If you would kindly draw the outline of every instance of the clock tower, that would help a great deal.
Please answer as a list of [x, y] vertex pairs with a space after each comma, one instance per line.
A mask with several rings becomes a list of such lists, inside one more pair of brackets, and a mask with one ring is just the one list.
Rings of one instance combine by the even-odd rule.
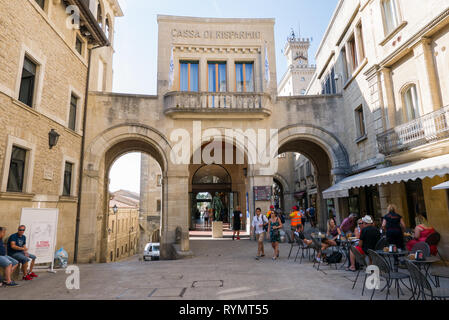
[[278, 87], [278, 94], [281, 96], [285, 96], [302, 95], [306, 93], [306, 90], [316, 69], [316, 66], [309, 63], [309, 50], [311, 42], [311, 39], [305, 38], [297, 38], [293, 30], [291, 34], [287, 39], [287, 42], [283, 51], [284, 54], [287, 59], [288, 68]]

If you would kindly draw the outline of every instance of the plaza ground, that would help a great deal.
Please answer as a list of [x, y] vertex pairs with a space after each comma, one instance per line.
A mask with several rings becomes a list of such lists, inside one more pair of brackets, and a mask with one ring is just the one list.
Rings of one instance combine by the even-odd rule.
[[[86, 299], [90, 300], [105, 299], [125, 299], [151, 300], [164, 299], [199, 300], [253, 300], [292, 299], [297, 300], [320, 299], [330, 300], [339, 299], [352, 300], [369, 299], [370, 292], [361, 297], [361, 280], [353, 291], [351, 282], [355, 277], [355, 273], [339, 270], [323, 264], [318, 272], [306, 258], [301, 264], [293, 259], [287, 260], [290, 244], [281, 244], [281, 260], [271, 261], [272, 250], [269, 243], [265, 244], [267, 257], [263, 260], [255, 261], [256, 242], [247, 238], [240, 241], [233, 241], [228, 238], [221, 240], [213, 240], [205, 238], [195, 238], [191, 243], [191, 248], [195, 255], [193, 258], [171, 261], [139, 261], [138, 255], [119, 263], [80, 265], [80, 290], [67, 290], [65, 284], [67, 276], [63, 270], [59, 270], [55, 275], [40, 271], [39, 278], [29, 282], [19, 281], [21, 288], [0, 288], [0, 299]], [[384, 299], [385, 294], [375, 294], [375, 299]], [[401, 299], [409, 299], [408, 290]]]

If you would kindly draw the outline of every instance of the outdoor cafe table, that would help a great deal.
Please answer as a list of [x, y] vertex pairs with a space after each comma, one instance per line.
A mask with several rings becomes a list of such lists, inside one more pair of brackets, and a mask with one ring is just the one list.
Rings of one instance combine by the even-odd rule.
[[398, 272], [399, 261], [399, 257], [405, 256], [409, 255], [409, 251], [403, 250], [395, 252], [386, 252], [382, 250], [378, 250], [375, 252], [382, 256], [390, 258], [391, 257], [393, 257], [394, 261], [392, 268], [392, 269], [394, 272]]
[[350, 259], [350, 247], [359, 241], [359, 239], [357, 238], [352, 237], [350, 238], [345, 237], [341, 237], [340, 241], [335, 241], [337, 242], [337, 246], [341, 248], [345, 255], [345, 260], [342, 265], [341, 268], [343, 268]]
[[408, 261], [414, 264], [421, 270], [423, 270], [426, 276], [427, 277], [434, 283], [429, 271], [430, 270], [430, 266], [433, 264], [441, 261], [438, 257], [430, 256], [431, 257], [426, 257], [425, 260], [420, 261], [407, 258], [407, 262]]

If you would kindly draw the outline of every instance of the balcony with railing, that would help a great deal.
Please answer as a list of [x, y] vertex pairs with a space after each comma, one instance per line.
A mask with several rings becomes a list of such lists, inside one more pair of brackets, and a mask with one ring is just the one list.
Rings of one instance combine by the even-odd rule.
[[398, 126], [387, 131], [377, 136], [380, 152], [385, 155], [390, 155], [415, 148], [423, 145], [443, 139], [449, 138], [449, 105], [436, 111], [423, 116], [412, 121]]
[[271, 100], [270, 95], [263, 93], [247, 93], [225, 92], [170, 92], [164, 95], [164, 114], [173, 118], [239, 118], [262, 119], [271, 115]]

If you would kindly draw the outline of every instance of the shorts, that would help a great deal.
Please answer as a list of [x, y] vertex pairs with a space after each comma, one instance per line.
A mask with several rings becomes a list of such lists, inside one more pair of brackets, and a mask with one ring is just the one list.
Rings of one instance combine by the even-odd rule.
[[236, 223], [234, 224], [233, 225], [233, 231], [240, 231], [241, 229], [241, 225], [240, 223]]
[[264, 242], [265, 238], [265, 232], [261, 232], [263, 233], [256, 234], [256, 238], [258, 242]]
[[25, 254], [21, 252], [18, 252], [13, 254], [12, 253], [11, 257], [18, 261], [22, 264], [26, 263], [32, 260], [35, 260], [36, 258], [37, 257], [29, 253], [29, 257], [25, 256]]
[[360, 247], [358, 246], [354, 247], [361, 253], [359, 254], [365, 255], [365, 254], [364, 250]]
[[0, 256], [0, 267], [5, 268], [9, 266], [10, 265], [14, 266], [18, 264], [18, 262], [17, 260], [12, 258], [13, 257], [5, 256]]

